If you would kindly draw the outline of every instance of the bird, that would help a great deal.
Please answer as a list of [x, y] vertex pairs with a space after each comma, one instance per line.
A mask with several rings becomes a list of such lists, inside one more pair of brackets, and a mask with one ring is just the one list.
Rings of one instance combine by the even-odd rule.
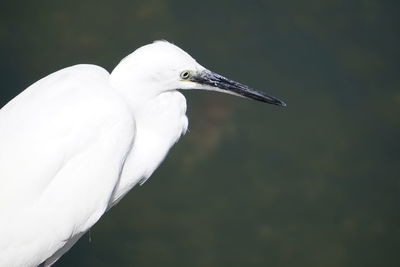
[[226, 93], [284, 107], [285, 103], [279, 99], [211, 71], [201, 65], [183, 49], [165, 40], [160, 40], [140, 47], [119, 62], [111, 73], [99, 66], [87, 64], [76, 65], [59, 70], [35, 82], [0, 109], [0, 266], [51, 266], [64, 254], [111, 208], [115, 205], [136, 185], [142, 185], [152, 174], [164, 159], [170, 149], [188, 129], [188, 124], [186, 100], [181, 92], [187, 90], [206, 90]]

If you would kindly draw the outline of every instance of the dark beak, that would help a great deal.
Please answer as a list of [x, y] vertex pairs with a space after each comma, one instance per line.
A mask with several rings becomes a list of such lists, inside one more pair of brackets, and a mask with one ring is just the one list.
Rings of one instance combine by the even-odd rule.
[[230, 80], [220, 75], [210, 71], [206, 70], [198, 73], [188, 79], [199, 84], [213, 87], [217, 91], [228, 93], [243, 97], [248, 98], [267, 103], [285, 107], [286, 105], [284, 102], [276, 98], [265, 93], [251, 88], [247, 86], [232, 80]]

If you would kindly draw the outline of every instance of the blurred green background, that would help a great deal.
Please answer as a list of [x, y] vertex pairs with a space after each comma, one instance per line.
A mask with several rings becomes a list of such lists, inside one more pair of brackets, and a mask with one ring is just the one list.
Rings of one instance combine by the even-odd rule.
[[58, 69], [78, 63], [91, 63], [100, 65], [111, 71], [118, 61], [138, 47], [157, 39], [166, 39], [179, 45], [206, 67], [280, 98], [289, 104], [286, 109], [216, 93], [186, 92], [190, 130], [172, 150], [165, 161], [144, 186], [134, 188], [127, 197], [100, 220], [90, 231], [91, 243], [87, 234], [54, 266], [400, 266], [400, 154], [399, 2], [371, 0], [239, 1], [198, 1], [166, 0], [94, 1], [71, 0], [67, 1], [1, 1], [0, 6], [0, 70], [1, 76], [0, 107], [33, 82]]

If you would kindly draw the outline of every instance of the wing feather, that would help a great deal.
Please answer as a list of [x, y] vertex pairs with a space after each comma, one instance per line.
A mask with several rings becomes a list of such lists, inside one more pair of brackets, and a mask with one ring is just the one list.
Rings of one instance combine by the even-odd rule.
[[0, 266], [37, 266], [66, 244], [89, 229], [106, 210], [112, 193], [118, 181], [126, 157], [132, 146], [135, 132], [133, 115], [109, 84], [109, 74], [102, 68], [91, 65], [77, 65], [51, 74], [29, 87], [0, 110]]

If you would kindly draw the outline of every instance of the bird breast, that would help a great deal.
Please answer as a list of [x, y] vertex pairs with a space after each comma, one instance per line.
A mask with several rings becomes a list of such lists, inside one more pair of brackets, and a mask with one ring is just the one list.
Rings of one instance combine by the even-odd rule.
[[165, 92], [150, 100], [138, 110], [135, 110], [134, 114], [136, 125], [136, 131], [134, 143], [123, 167], [119, 184], [115, 191], [110, 207], [114, 205], [134, 186], [138, 183], [143, 184], [151, 175], [164, 159], [170, 149], [187, 130], [188, 124], [188, 120], [186, 114], [186, 98], [179, 92], [175, 90]]

